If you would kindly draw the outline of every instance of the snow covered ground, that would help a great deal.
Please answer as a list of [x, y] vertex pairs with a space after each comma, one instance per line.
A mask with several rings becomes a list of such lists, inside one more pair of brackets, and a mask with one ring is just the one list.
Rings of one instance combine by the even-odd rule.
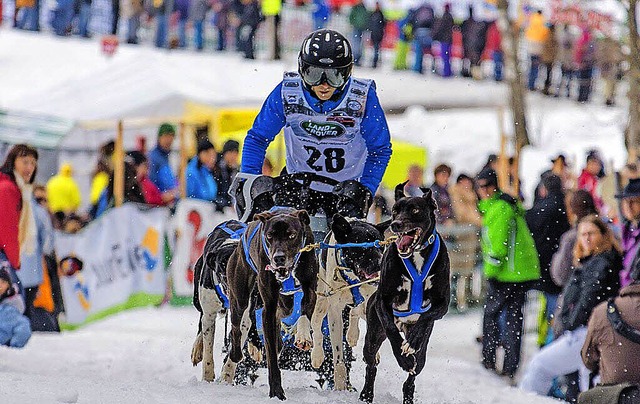
[[[193, 368], [190, 362], [190, 352], [197, 326], [197, 311], [191, 307], [178, 308], [164, 307], [159, 309], [151, 308], [126, 312], [76, 331], [59, 334], [36, 334], [24, 349], [16, 351], [0, 346], [0, 402], [16, 404], [41, 403], [216, 403], [237, 404], [278, 402], [268, 398], [266, 371], [262, 369], [254, 387], [231, 386], [201, 382], [201, 367]], [[481, 317], [479, 310], [463, 315], [450, 314], [437, 323], [430, 343], [427, 364], [417, 381], [416, 403], [490, 403], [494, 404], [529, 403], [553, 403], [551, 399], [534, 396], [509, 387], [499, 377], [484, 371], [479, 362], [479, 347], [474, 340], [480, 329]], [[283, 384], [290, 403], [358, 403], [357, 393], [319, 390], [311, 372], [283, 372]], [[405, 376], [395, 362], [389, 346], [386, 341], [382, 349], [376, 387], [376, 403], [401, 403], [401, 386]], [[361, 359], [362, 332], [351, 381], [358, 390], [364, 381], [364, 364]], [[216, 371], [218, 376], [222, 365], [221, 352], [217, 348]], [[222, 332], [217, 332], [217, 347], [221, 346]], [[528, 344], [524, 349], [525, 356], [534, 349]], [[223, 319], [218, 323], [218, 330], [223, 330]]]

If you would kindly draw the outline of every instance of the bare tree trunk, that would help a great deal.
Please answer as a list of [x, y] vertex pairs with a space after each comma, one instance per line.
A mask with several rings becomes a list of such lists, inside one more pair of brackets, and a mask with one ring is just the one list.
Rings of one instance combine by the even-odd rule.
[[628, 94], [629, 102], [629, 118], [625, 135], [625, 144], [627, 148], [629, 160], [634, 162], [640, 154], [640, 50], [638, 29], [637, 22], [637, 8], [638, 0], [629, 0], [628, 20], [629, 32], [629, 44], [630, 48], [629, 63], [630, 68], [629, 73], [629, 90]]
[[499, 0], [498, 5], [499, 12], [498, 25], [501, 33], [502, 41], [502, 47], [504, 54], [506, 78], [510, 89], [510, 107], [512, 112], [517, 151], [530, 144], [528, 136], [526, 120], [526, 114], [525, 91], [518, 61], [518, 29], [510, 20], [508, 14], [508, 0]]

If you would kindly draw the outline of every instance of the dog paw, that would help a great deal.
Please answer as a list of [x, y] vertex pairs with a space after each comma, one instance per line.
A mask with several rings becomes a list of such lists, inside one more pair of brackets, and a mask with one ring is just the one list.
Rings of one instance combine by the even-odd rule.
[[311, 363], [312, 367], [316, 369], [320, 368], [325, 358], [323, 350], [321, 345], [319, 346], [314, 346], [311, 353]]
[[269, 397], [271, 398], [276, 397], [281, 400], [286, 400], [286, 396], [285, 396], [283, 388], [281, 386], [278, 386], [270, 388]]
[[350, 324], [347, 330], [346, 337], [347, 342], [349, 346], [353, 348], [356, 347], [359, 339], [359, 326]]
[[415, 354], [416, 350], [412, 348], [410, 344], [406, 341], [405, 340], [401, 346], [402, 355], [407, 356]]
[[417, 363], [415, 356], [413, 354], [409, 355], [402, 355], [398, 357], [397, 358], [398, 363], [399, 365], [402, 369], [410, 374], [415, 374], [416, 363]]
[[193, 366], [195, 366], [203, 360], [203, 338], [202, 333], [199, 333], [194, 343], [192, 348], [191, 359]]
[[224, 364], [220, 381], [225, 384], [229, 384], [229, 385], [233, 384], [237, 364], [229, 360], [227, 360]]
[[213, 382], [215, 379], [215, 375], [214, 364], [212, 363], [205, 363], [203, 366], [203, 381], [209, 382]]
[[250, 342], [248, 342], [247, 347], [248, 353], [252, 360], [259, 363], [263, 361], [263, 356], [262, 349], [256, 346]]
[[373, 401], [373, 391], [365, 390], [363, 390], [360, 395], [359, 398], [360, 401], [367, 403], [372, 403]]
[[313, 342], [309, 339], [296, 339], [295, 343], [294, 344], [297, 348], [303, 351], [307, 351], [311, 349], [313, 346]]

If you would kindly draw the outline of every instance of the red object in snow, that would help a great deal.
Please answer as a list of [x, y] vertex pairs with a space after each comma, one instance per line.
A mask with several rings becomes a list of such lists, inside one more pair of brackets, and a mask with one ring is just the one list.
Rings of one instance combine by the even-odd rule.
[[102, 53], [109, 57], [113, 56], [117, 50], [119, 44], [119, 40], [117, 36], [113, 35], [102, 36], [101, 43], [101, 47]]

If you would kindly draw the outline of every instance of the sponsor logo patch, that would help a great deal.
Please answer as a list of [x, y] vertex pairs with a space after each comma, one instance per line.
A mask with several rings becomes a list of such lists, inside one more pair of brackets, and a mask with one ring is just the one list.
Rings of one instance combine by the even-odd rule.
[[300, 123], [300, 127], [306, 132], [312, 136], [317, 138], [336, 137], [342, 136], [346, 130], [343, 126], [337, 123], [331, 122], [322, 122], [304, 121]]
[[363, 107], [362, 106], [358, 101], [352, 100], [347, 103], [348, 108], [354, 110], [359, 110]]

